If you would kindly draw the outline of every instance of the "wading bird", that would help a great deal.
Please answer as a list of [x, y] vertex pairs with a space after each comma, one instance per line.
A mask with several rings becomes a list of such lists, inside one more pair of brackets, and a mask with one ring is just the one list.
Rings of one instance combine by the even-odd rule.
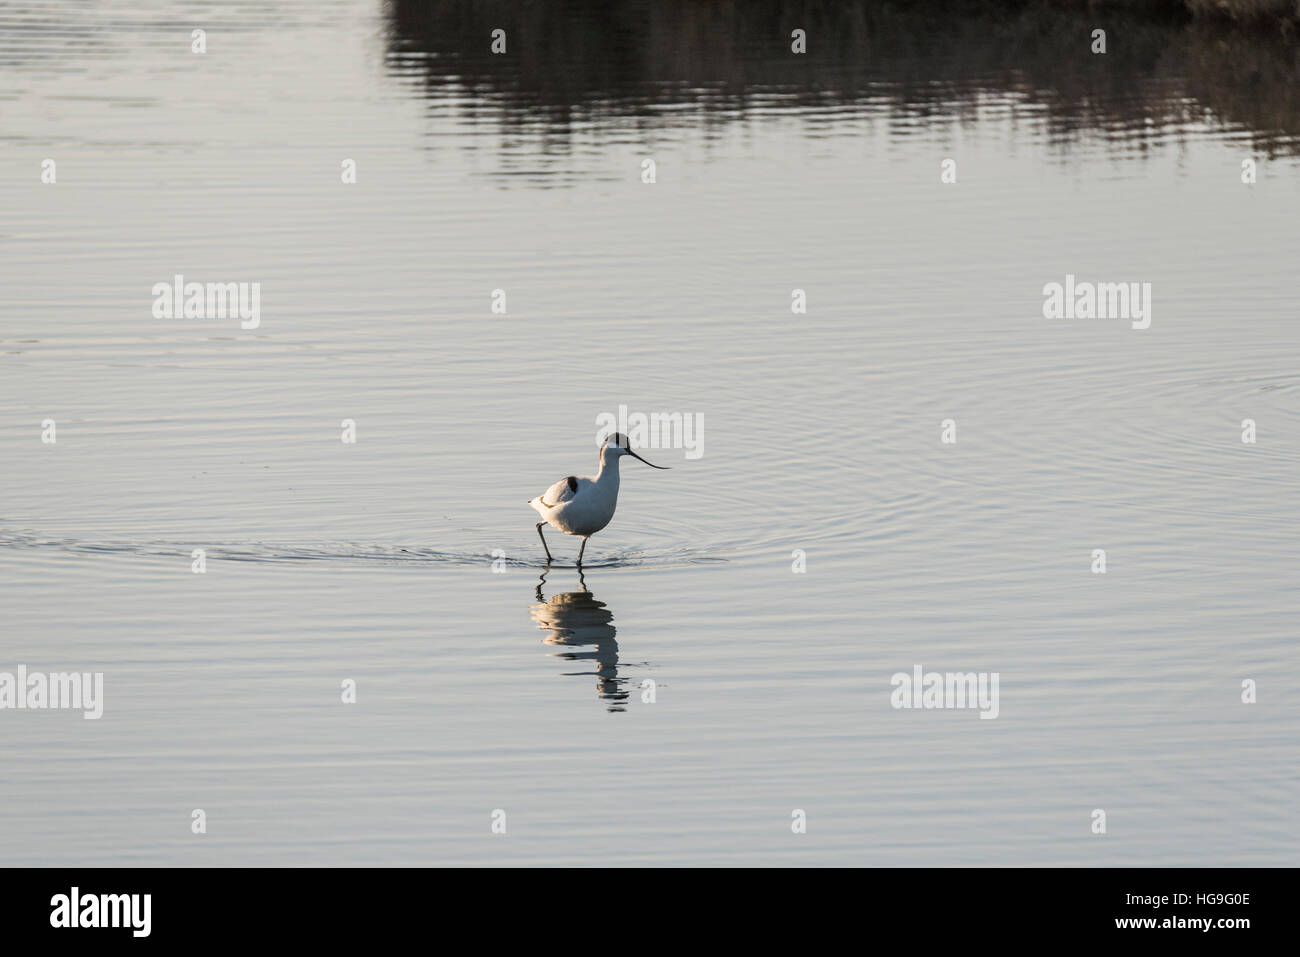
[[612, 520], [616, 507], [620, 480], [618, 459], [627, 454], [658, 470], [669, 468], [653, 465], [632, 451], [627, 436], [615, 432], [607, 438], [600, 451], [600, 467], [596, 476], [570, 476], [557, 482], [544, 493], [528, 502], [544, 519], [536, 525], [550, 564], [553, 560], [542, 531], [544, 525], [548, 524], [565, 534], [582, 536], [583, 540], [577, 562], [579, 568], [588, 538], [605, 527]]

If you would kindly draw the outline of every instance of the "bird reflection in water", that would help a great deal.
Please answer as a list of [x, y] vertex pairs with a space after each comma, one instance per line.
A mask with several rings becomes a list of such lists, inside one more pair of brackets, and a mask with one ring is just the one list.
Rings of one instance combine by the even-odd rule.
[[548, 633], [543, 640], [546, 644], [561, 647], [551, 655], [573, 662], [592, 663], [595, 669], [565, 673], [574, 676], [593, 675], [597, 678], [597, 696], [607, 703], [610, 712], [623, 712], [630, 693], [626, 688], [629, 678], [619, 676], [619, 651], [612, 614], [604, 603], [596, 599], [587, 588], [584, 576], [579, 572], [580, 591], [557, 593], [547, 599], [543, 593], [548, 571], [540, 576], [535, 592], [538, 603], [530, 606], [530, 613], [539, 628]]

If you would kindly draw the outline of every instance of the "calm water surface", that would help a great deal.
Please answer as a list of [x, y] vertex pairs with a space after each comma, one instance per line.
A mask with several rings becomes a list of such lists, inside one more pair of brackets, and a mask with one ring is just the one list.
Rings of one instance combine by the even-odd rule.
[[[1298, 55], [1281, 41], [1171, 21], [1113, 20], [1107, 57], [1086, 52], [1092, 20], [1060, 12], [950, 16], [874, 5], [563, 4], [530, 14], [507, 4], [295, 2], [209, 6], [141, 1], [0, 6], [0, 669], [104, 671], [105, 714], [3, 712], [0, 851], [6, 864], [1294, 864], [1297, 853], [1300, 369], [1294, 277], [1300, 256]], [[527, 500], [563, 475], [594, 472], [596, 415], [620, 407], [704, 416], [704, 454], [646, 453], [669, 473], [626, 464], [618, 518], [590, 543], [586, 573], [544, 567]], [[891, 709], [890, 675], [913, 668], [1000, 672], [1001, 716]], [[151, 286], [180, 273], [193, 280], [261, 282], [262, 324], [153, 318]], [[1153, 324], [1042, 318], [1042, 286], [1065, 277], [1153, 284]], [[809, 56], [787, 53], [791, 27], [809, 29]], [[508, 57], [487, 54], [493, 28], [508, 30]], [[578, 541], [551, 536], [556, 556], [571, 565]], [[1091, 809], [1107, 809], [1109, 834], [1090, 834]], [[943, 158], [958, 160], [958, 184], [938, 182]], [[1258, 704], [1239, 703], [1242, 679], [1259, 682]], [[207, 811], [208, 834], [190, 834], [191, 809]], [[1258, 184], [1240, 183], [1243, 158], [1258, 160]], [[1090, 573], [1092, 549], [1107, 549], [1108, 574]], [[357, 705], [339, 703], [343, 678], [358, 682]], [[191, 549], [207, 549], [207, 574], [191, 574]], [[488, 832], [496, 808], [508, 812], [508, 836]], [[793, 808], [808, 812], [808, 834], [790, 834]], [[1257, 420], [1259, 443], [1241, 444], [1242, 419]], [[207, 54], [189, 52], [193, 28], [207, 29]], [[808, 314], [791, 314], [793, 288], [807, 290]], [[945, 418], [957, 420], [958, 444], [939, 443]], [[508, 314], [490, 313], [492, 290], [507, 291]], [[39, 182], [43, 159], [57, 160], [57, 184]], [[45, 418], [57, 420], [57, 445], [39, 441]], [[340, 183], [342, 160], [356, 160], [357, 184]]]

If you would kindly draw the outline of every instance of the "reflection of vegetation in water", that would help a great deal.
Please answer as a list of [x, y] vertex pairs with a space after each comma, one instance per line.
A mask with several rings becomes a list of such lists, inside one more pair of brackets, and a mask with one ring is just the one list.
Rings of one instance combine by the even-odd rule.
[[[419, 74], [431, 97], [450, 94], [467, 99], [514, 133], [564, 141], [575, 124], [653, 129], [688, 122], [724, 122], [764, 110], [813, 107], [878, 112], [907, 130], [920, 121], [932, 127], [965, 121], [992, 95], [1031, 106], [1052, 140], [1064, 147], [1082, 135], [1101, 135], [1128, 150], [1157, 146], [1175, 129], [1192, 122], [1247, 129], [1265, 154], [1295, 153], [1300, 126], [1300, 61], [1295, 43], [1280, 31], [1238, 28], [1223, 22], [1189, 18], [1178, 3], [1149, 2], [1090, 11], [1084, 5], [985, 3], [972, 9], [948, 4], [759, 0], [742, 4], [693, 0], [557, 0], [543, 4], [486, 0], [471, 5], [455, 0], [387, 0], [393, 69], [408, 70], [410, 54], [418, 54]], [[789, 31], [797, 26], [808, 31], [808, 53], [795, 58], [789, 51]], [[509, 56], [489, 54], [489, 33], [499, 26], [508, 32]], [[1092, 29], [1107, 29], [1108, 53], [1094, 56], [1088, 46]]]

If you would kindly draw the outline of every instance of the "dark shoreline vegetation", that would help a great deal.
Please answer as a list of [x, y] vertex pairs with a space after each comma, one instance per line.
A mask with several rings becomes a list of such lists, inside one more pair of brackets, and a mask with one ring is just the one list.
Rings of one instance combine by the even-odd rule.
[[1293, 0], [1185, 0], [1185, 5], [1191, 16], [1209, 19], [1226, 19], [1244, 22], [1290, 26], [1300, 22], [1300, 4]]
[[[827, 111], [860, 111], [896, 124], [903, 136], [923, 122], [932, 128], [969, 121], [993, 97], [1047, 126], [1050, 141], [1063, 154], [1081, 137], [1104, 137], [1118, 151], [1140, 154], [1173, 142], [1191, 124], [1240, 131], [1244, 144], [1263, 157], [1300, 155], [1300, 44], [1291, 23], [1300, 0], [1173, 0], [1091, 4], [1071, 0], [1043, 3], [987, 2], [974, 5], [823, 0], [734, 2], [718, 0], [560, 0], [544, 4], [493, 0], [467, 5], [457, 0], [386, 0], [388, 69], [401, 81], [424, 86], [430, 100], [458, 98], [460, 115], [501, 123], [501, 137], [538, 137], [560, 153], [577, 128], [653, 130], [688, 123], [720, 124], [762, 113], [791, 111], [813, 122]], [[498, 27], [508, 31], [508, 57], [489, 54], [489, 34]], [[790, 54], [790, 31], [797, 26], [808, 31], [808, 53]], [[1107, 53], [1092, 54], [1089, 38], [1096, 27], [1107, 33]]]

